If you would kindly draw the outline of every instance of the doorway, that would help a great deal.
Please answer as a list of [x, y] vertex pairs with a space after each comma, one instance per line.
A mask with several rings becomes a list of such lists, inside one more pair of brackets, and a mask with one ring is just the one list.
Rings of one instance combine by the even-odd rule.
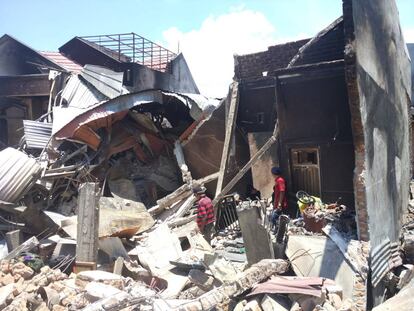
[[294, 194], [301, 189], [311, 195], [320, 197], [320, 169], [319, 148], [293, 148], [290, 150], [291, 170], [291, 177], [293, 189]]

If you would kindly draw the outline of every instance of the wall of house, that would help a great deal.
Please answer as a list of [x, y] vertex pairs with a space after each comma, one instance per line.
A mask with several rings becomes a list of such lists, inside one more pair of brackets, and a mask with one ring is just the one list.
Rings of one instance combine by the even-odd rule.
[[407, 43], [407, 46], [411, 60], [411, 91], [412, 89], [411, 96], [411, 101], [413, 106], [414, 104], [414, 43]]
[[5, 76], [27, 74], [33, 74], [41, 72], [33, 65], [28, 63], [27, 61], [35, 62], [43, 64], [43, 62], [36, 59], [34, 55], [30, 55], [29, 51], [21, 45], [12, 39], [7, 38], [9, 37], [3, 36], [0, 41], [0, 76]]
[[244, 55], [237, 55], [234, 57], [235, 69], [235, 78], [239, 80], [257, 78], [263, 77], [263, 72], [270, 72], [277, 69], [285, 68], [301, 47], [309, 41], [309, 39], [306, 39], [297, 41], [268, 47], [267, 51]]
[[[372, 278], [381, 277], [381, 273], [377, 267], [388, 262], [389, 255], [380, 253], [393, 242], [398, 242], [404, 215], [407, 211], [411, 165], [410, 152], [410, 119], [409, 108], [411, 104], [411, 82], [410, 63], [401, 30], [396, 2], [392, 0], [372, 1], [343, 0], [345, 35], [347, 47], [345, 56], [347, 81], [356, 153], [355, 187], [357, 192], [356, 201], [359, 234], [361, 239], [370, 240], [371, 249], [370, 256], [371, 262], [376, 262], [380, 265], [372, 265]], [[384, 284], [380, 284], [372, 290], [372, 305], [379, 304], [383, 298]]]
[[171, 62], [170, 67], [170, 72], [163, 72], [157, 71], [136, 63], [127, 63], [123, 64], [124, 71], [130, 70], [131, 72], [132, 81], [126, 83], [126, 84], [132, 92], [137, 92], [150, 89], [159, 89], [177, 92], [199, 94], [199, 91], [196, 85], [186, 62], [181, 53], [176, 59]]
[[296, 189], [291, 177], [292, 171], [292, 162], [290, 158], [290, 152], [292, 148], [317, 148], [319, 152], [320, 188], [322, 200], [326, 202], [336, 202], [340, 196], [340, 202], [352, 208], [354, 203], [353, 182], [354, 157], [349, 109], [344, 74], [332, 76], [300, 80], [282, 79], [277, 93], [278, 99], [277, 107], [280, 131], [279, 152], [279, 158], [282, 169], [287, 179], [288, 187], [293, 206], [295, 206], [294, 190], [308, 190], [306, 189]]
[[[220, 171], [221, 160], [225, 136], [226, 104], [230, 102], [228, 100], [216, 109], [208, 120], [201, 124], [190, 138], [183, 143], [183, 150], [186, 162], [194, 178], [198, 179], [210, 174], [213, 174]], [[223, 188], [239, 171], [250, 159], [248, 142], [236, 127], [233, 149], [230, 152], [228, 168], [224, 177]], [[236, 185], [232, 191], [237, 191], [242, 194], [245, 193], [247, 184], [252, 184], [250, 170]], [[209, 194], [214, 196], [216, 190], [217, 180], [206, 185]]]
[[259, 81], [243, 82], [239, 84], [239, 90], [240, 92], [237, 122], [238, 126], [246, 132], [273, 132], [274, 127], [277, 115], [276, 114], [276, 88], [275, 90], [276, 80], [272, 77], [264, 78]]
[[[403, 214], [406, 210], [408, 197], [408, 184], [410, 177], [409, 132], [409, 117], [408, 108], [410, 104], [411, 90], [410, 65], [400, 28], [397, 8], [394, 1], [363, 2], [345, 0], [344, 5], [344, 18], [349, 22], [344, 26], [348, 45], [346, 57], [349, 91], [352, 95], [350, 99], [356, 148], [357, 167], [355, 179], [356, 188], [359, 193], [356, 199], [359, 222], [359, 230], [361, 238], [370, 240], [373, 249], [388, 237], [392, 241], [398, 240]], [[388, 29], [385, 33], [379, 29]], [[357, 176], [363, 172], [363, 178]], [[391, 48], [388, 42], [393, 42]]]

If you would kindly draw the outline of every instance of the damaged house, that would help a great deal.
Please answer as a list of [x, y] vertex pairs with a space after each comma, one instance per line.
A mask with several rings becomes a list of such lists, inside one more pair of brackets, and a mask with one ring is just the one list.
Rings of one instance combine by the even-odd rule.
[[6, 145], [14, 146], [18, 145], [23, 134], [23, 119], [36, 120], [46, 113], [51, 109], [57, 94], [63, 87], [65, 79], [71, 74], [78, 74], [85, 64], [100, 66], [120, 73], [124, 85], [128, 87], [131, 92], [136, 92], [149, 89], [161, 89], [169, 91], [198, 94], [199, 92], [182, 54], [178, 55], [134, 33], [100, 36], [76, 37], [60, 47], [58, 52], [49, 52], [37, 51], [6, 34], [0, 38], [0, 98], [2, 118], [0, 140]]
[[[74, 211], [70, 207], [75, 208], [78, 182], [96, 178], [103, 181], [107, 192], [124, 192], [125, 198], [141, 202], [146, 206], [153, 206], [158, 199], [175, 190], [183, 183], [179, 166], [186, 163], [178, 163], [175, 154], [182, 157], [182, 149], [178, 146], [174, 152], [174, 142], [186, 139], [198, 125], [211, 114], [219, 104], [219, 100], [212, 100], [200, 95], [183, 55], [178, 55], [138, 35], [132, 33], [102, 36], [76, 37], [59, 48], [59, 52], [38, 52], [8, 35], [0, 37], [0, 77], [1, 81], [0, 102], [3, 116], [1, 120], [2, 146], [18, 146], [48, 162], [48, 168], [41, 173], [42, 181], [34, 186], [39, 196], [47, 199], [38, 201], [45, 205], [40, 209], [59, 209], [61, 205], [66, 214]], [[9, 194], [16, 188], [2, 189], [2, 200], [14, 203], [25, 194], [33, 180], [18, 180], [15, 186], [22, 186], [16, 198], [11, 201]], [[9, 174], [5, 184], [18, 175], [18, 171]]]
[[[200, 94], [184, 58], [134, 33], [75, 37], [53, 52], [36, 51], [8, 35], [0, 37], [0, 227], [5, 236], [0, 242], [0, 309], [13, 310], [183, 310], [368, 310], [397, 293], [407, 294], [414, 279], [414, 213], [409, 209], [410, 147], [411, 66], [401, 31], [395, 1], [343, 0], [343, 15], [311, 38], [272, 46], [262, 52], [235, 56], [235, 75], [227, 96], [223, 100], [208, 98]], [[216, 232], [211, 240], [197, 229], [196, 189], [204, 185], [213, 200]], [[286, 180], [290, 215], [282, 215], [274, 222], [270, 199], [274, 182], [269, 169], [279, 165]], [[302, 192], [319, 198], [298, 211], [299, 200], [310, 197]], [[248, 196], [251, 184], [261, 192], [262, 198]], [[413, 220], [404, 224], [406, 217]]]
[[[359, 1], [343, 0], [343, 15], [311, 39], [272, 46], [266, 51], [245, 55], [235, 56], [235, 79], [239, 84], [239, 101], [237, 125], [247, 135], [251, 149], [258, 150], [271, 135], [277, 119], [279, 130], [279, 140], [252, 170], [253, 185], [262, 191], [264, 185], [273, 185], [272, 176], [268, 173], [273, 165], [280, 165], [286, 180], [292, 215], [296, 213], [296, 193], [301, 190], [321, 198], [325, 202], [338, 202], [354, 209], [359, 239], [371, 242], [370, 260], [375, 301], [381, 301], [383, 289], [379, 282], [394, 263], [392, 258], [397, 251], [397, 246], [408, 202], [408, 186], [410, 178], [410, 135], [409, 108], [411, 100], [411, 84], [410, 61], [398, 21], [398, 14], [394, 1]], [[390, 51], [387, 44], [392, 41], [396, 47]], [[267, 188], [264, 192], [268, 197], [273, 189]], [[387, 29], [386, 34], [376, 29]]]

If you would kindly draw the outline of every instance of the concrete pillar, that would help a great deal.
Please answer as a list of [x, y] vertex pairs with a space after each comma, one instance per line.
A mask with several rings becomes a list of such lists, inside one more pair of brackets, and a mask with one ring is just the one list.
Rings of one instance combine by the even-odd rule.
[[22, 232], [19, 230], [15, 230], [6, 233], [5, 238], [7, 245], [9, 253], [10, 252], [15, 249], [24, 242]]
[[251, 265], [256, 263], [263, 259], [274, 259], [274, 253], [272, 244], [269, 233], [266, 228], [261, 225], [261, 221], [257, 207], [250, 207], [249, 202], [243, 202], [240, 208], [237, 209], [238, 218], [244, 242], [248, 264]]

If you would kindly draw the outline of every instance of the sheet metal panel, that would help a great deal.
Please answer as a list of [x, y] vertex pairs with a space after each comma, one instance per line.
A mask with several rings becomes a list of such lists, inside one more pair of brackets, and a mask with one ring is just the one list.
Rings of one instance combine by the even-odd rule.
[[40, 174], [41, 170], [40, 164], [33, 158], [15, 149], [9, 147], [0, 152], [0, 200], [13, 203], [20, 199], [30, 188]]
[[52, 123], [47, 123], [36, 121], [27, 120], [23, 120], [25, 140], [28, 148], [42, 149], [46, 147], [50, 139], [52, 131]]
[[371, 256], [371, 263], [372, 283], [375, 288], [379, 283], [389, 271], [394, 268], [399, 266], [403, 263], [399, 253], [399, 247], [396, 241], [392, 243], [387, 237], [381, 244], [372, 249]]
[[116, 72], [106, 68], [100, 66], [90, 65], [85, 65], [85, 66], [80, 75], [88, 82], [95, 87], [98, 91], [104, 95], [109, 98], [114, 98], [123, 94], [129, 93], [127, 89], [123, 87], [123, 72]]

